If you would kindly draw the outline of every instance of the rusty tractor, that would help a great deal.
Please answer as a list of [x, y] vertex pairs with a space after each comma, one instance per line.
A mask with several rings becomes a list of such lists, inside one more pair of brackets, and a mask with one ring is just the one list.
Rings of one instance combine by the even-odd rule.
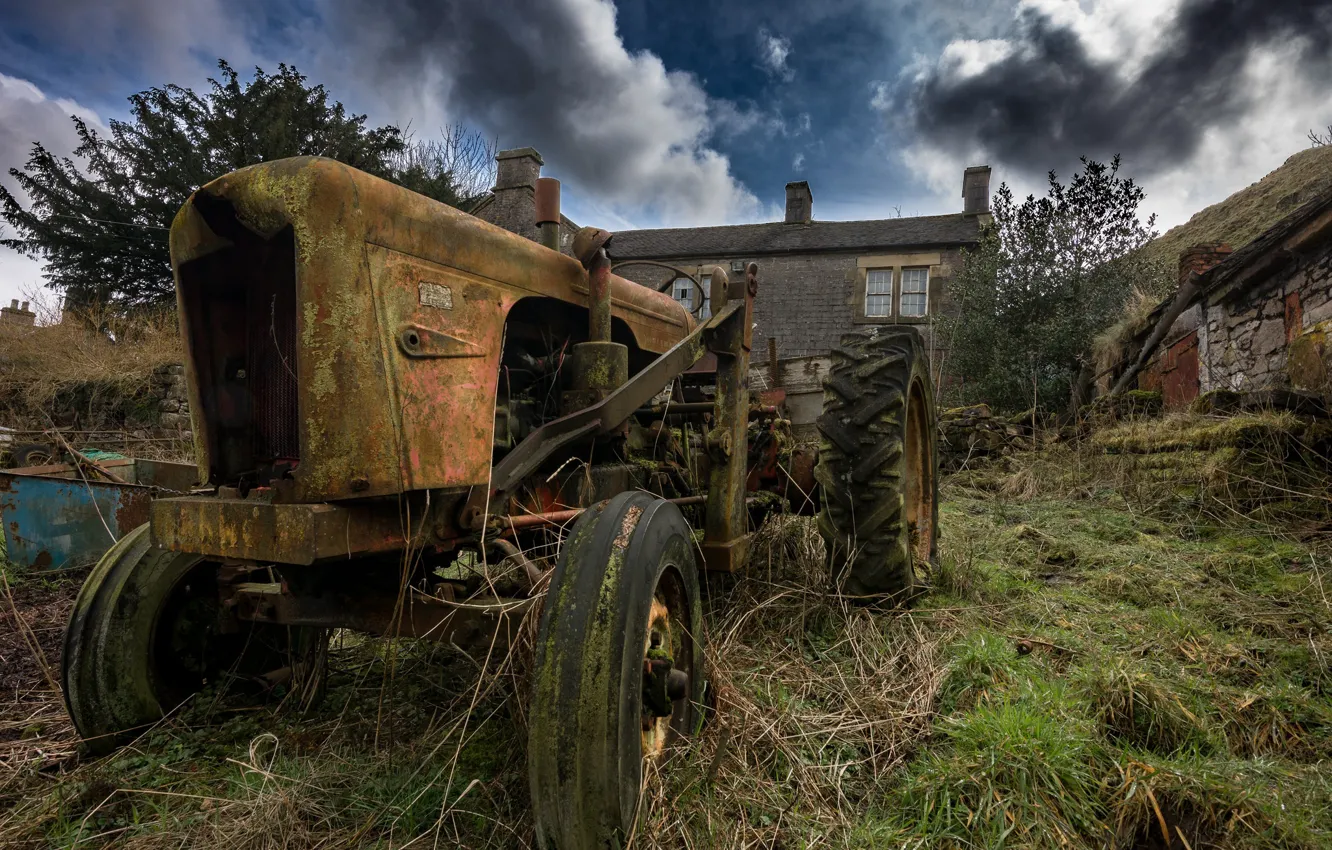
[[833, 353], [817, 450], [795, 447], [775, 395], [747, 389], [758, 270], [752, 262], [741, 276], [714, 269], [706, 321], [669, 296], [612, 274], [613, 234], [587, 227], [572, 241], [573, 258], [555, 250], [558, 217], [542, 183], [542, 245], [330, 159], [296, 158], [244, 168], [199, 188], [177, 215], [169, 232], [201, 485], [191, 495], [154, 501], [149, 522], [126, 535], [99, 561], [78, 597], [66, 635], [62, 676], [69, 713], [89, 748], [109, 750], [183, 704], [203, 688], [275, 688], [306, 702], [317, 698], [331, 629], [444, 640], [502, 651], [517, 640], [525, 617], [537, 621], [527, 743], [537, 842], [544, 847], [603, 847], [632, 828], [647, 762], [662, 759], [699, 729], [707, 702], [699, 572], [742, 570], [756, 523], [773, 508], [815, 514], [843, 592], [860, 598], [902, 600], [921, 588], [917, 568], [934, 556], [937, 520], [932, 391], [919, 337], [910, 327], [849, 334]]

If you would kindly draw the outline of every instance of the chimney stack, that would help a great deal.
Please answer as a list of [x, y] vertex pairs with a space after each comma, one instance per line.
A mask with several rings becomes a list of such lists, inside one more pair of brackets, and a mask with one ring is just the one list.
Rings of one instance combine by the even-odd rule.
[[1229, 244], [1218, 242], [1200, 244], [1189, 247], [1182, 252], [1179, 259], [1178, 282], [1182, 286], [1192, 272], [1197, 272], [1200, 276], [1228, 258], [1233, 250]]
[[21, 308], [18, 299], [12, 299], [10, 306], [0, 308], [0, 324], [18, 325], [30, 327], [35, 325], [35, 313], [29, 309], [29, 302], [23, 302]]
[[531, 147], [501, 151], [496, 155], [497, 167], [495, 191], [524, 187], [535, 188], [543, 162], [539, 153]]
[[496, 177], [492, 201], [480, 217], [511, 232], [534, 241], [542, 241], [536, 218], [536, 189], [543, 162], [539, 153], [530, 147], [500, 151], [496, 156]]
[[786, 198], [785, 223], [809, 223], [812, 218], [812, 193], [807, 181], [786, 183]]
[[973, 166], [965, 169], [962, 195], [964, 200], [964, 213], [971, 215], [990, 214], [990, 193], [989, 189], [991, 170], [990, 166]]

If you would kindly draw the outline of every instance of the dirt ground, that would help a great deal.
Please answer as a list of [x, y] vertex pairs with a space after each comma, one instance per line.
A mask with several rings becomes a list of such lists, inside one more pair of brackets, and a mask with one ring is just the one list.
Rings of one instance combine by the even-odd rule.
[[41, 773], [55, 777], [74, 757], [76, 737], [67, 717], [59, 687], [59, 676], [62, 642], [66, 622], [83, 573], [56, 580], [27, 579], [11, 585], [5, 575], [0, 610], [0, 808], [11, 802], [9, 786], [26, 765], [41, 764]]

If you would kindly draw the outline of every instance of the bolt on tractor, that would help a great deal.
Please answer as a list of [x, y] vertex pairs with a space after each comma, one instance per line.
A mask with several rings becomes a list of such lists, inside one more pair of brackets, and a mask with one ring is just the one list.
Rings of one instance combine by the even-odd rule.
[[770, 510], [815, 514], [842, 592], [869, 600], [904, 600], [919, 590], [918, 566], [934, 557], [937, 520], [935, 433], [932, 391], [921, 339], [909, 326], [847, 334], [833, 353], [817, 450], [795, 446], [775, 394], [748, 390], [749, 357], [759, 276], [752, 262], [741, 276], [712, 269], [706, 321], [664, 293], [612, 274], [613, 234], [585, 227], [572, 242], [573, 258], [439, 203], [332, 160], [299, 157], [243, 168], [199, 188], [177, 215], [169, 233], [201, 486], [188, 495], [154, 501], [149, 522], [115, 543], [85, 581], [67, 629], [62, 673], [69, 714], [90, 749], [105, 751], [137, 734], [205, 688], [277, 688], [304, 701], [317, 699], [330, 630], [347, 629], [504, 649], [518, 641], [525, 620], [536, 624], [527, 753], [538, 844], [548, 848], [603, 847], [632, 830], [647, 764], [664, 758], [699, 730], [708, 704], [699, 573], [741, 571], [753, 531]]

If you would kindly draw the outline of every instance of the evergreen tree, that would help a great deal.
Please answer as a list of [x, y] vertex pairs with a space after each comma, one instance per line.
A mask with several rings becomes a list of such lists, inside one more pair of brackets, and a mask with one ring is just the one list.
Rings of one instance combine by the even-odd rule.
[[[171, 300], [174, 294], [166, 235], [172, 218], [193, 191], [214, 178], [250, 164], [299, 155], [326, 156], [388, 179], [400, 178], [408, 187], [454, 205], [470, 200], [461, 189], [467, 175], [445, 169], [445, 159], [410, 155], [423, 144], [412, 145], [395, 126], [366, 127], [366, 116], [351, 114], [320, 85], [311, 86], [295, 68], [282, 64], [274, 75], [257, 68], [247, 83], [224, 61], [219, 62], [221, 80], [209, 79], [210, 89], [202, 94], [174, 84], [158, 87], [130, 96], [131, 119], [111, 121], [109, 135], [100, 134], [80, 119], [73, 118], [80, 142], [73, 159], [57, 157], [38, 141], [24, 168], [9, 171], [29, 201], [26, 206], [0, 185], [0, 213], [13, 232], [0, 243], [44, 262], [48, 285], [64, 294], [69, 304], [98, 304], [124, 310]], [[445, 135], [478, 144], [477, 136], [458, 130]]]

